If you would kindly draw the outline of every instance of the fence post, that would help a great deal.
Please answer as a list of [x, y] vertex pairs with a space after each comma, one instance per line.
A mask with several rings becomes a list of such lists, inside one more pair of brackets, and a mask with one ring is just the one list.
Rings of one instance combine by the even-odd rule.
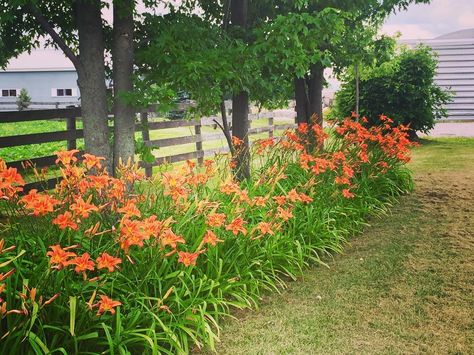
[[204, 156], [202, 138], [201, 132], [202, 134], [201, 127], [201, 120], [199, 120], [194, 127], [195, 131], [195, 134], [197, 138], [196, 145], [197, 156], [197, 160], [199, 165], [202, 165], [204, 161]]
[[[140, 114], [141, 126], [142, 138], [144, 142], [146, 142], [150, 140], [149, 130], [148, 121], [148, 112], [141, 112]], [[152, 167], [149, 163], [144, 163], [145, 165], [145, 173], [146, 177], [152, 177]]]
[[[75, 134], [76, 130], [76, 118], [74, 117], [68, 117], [66, 121], [66, 127], [67, 131], [74, 132]], [[73, 150], [77, 148], [76, 140], [76, 136], [74, 136], [74, 138], [68, 140], [67, 143], [67, 149], [69, 150]]]
[[274, 136], [274, 120], [273, 116], [269, 116], [271, 117], [268, 117], [268, 125], [270, 126], [269, 133], [269, 138], [273, 138]]

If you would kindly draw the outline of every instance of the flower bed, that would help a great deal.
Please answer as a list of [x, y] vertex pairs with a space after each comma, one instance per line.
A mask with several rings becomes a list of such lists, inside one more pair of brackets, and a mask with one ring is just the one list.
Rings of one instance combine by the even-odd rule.
[[21, 196], [23, 180], [16, 170], [0, 162], [0, 204], [2, 217], [0, 251], [0, 348], [15, 353], [37, 352], [96, 353], [105, 351], [124, 353], [187, 353], [192, 346], [213, 345], [218, 336], [219, 321], [233, 309], [256, 306], [263, 292], [279, 289], [311, 263], [318, 263], [323, 253], [340, 251], [346, 238], [360, 230], [369, 214], [381, 213], [392, 199], [411, 188], [411, 178], [404, 165], [409, 159], [409, 146], [404, 127], [391, 127], [389, 118], [381, 116], [381, 126], [368, 129], [348, 119], [342, 122], [331, 137], [317, 126], [300, 126], [296, 132], [287, 132], [284, 139], [259, 140], [252, 148], [254, 170], [252, 180], [239, 183], [232, 180], [229, 166], [209, 159], [199, 168], [192, 162], [159, 174], [151, 181], [146, 181], [134, 166], [121, 166], [117, 178], [111, 177], [101, 168], [101, 158], [85, 154], [80, 162], [75, 151], [59, 152], [57, 161], [64, 179], [53, 192], [41, 193], [34, 190]]

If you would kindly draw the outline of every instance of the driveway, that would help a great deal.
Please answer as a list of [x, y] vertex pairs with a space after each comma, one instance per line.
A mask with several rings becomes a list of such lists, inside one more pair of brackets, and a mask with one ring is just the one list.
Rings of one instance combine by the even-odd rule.
[[469, 122], [449, 122], [437, 123], [434, 128], [434, 129], [429, 132], [428, 135], [420, 134], [420, 137], [428, 136], [433, 137], [474, 137], [474, 121]]

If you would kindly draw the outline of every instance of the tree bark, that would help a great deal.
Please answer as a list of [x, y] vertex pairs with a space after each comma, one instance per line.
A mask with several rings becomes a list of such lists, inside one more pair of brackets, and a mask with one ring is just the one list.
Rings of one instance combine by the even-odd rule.
[[296, 123], [298, 124], [305, 123], [309, 123], [308, 106], [308, 98], [305, 79], [303, 78], [295, 78], [294, 81], [295, 89], [296, 115]]
[[232, 131], [232, 135], [243, 141], [242, 145], [238, 147], [234, 147], [234, 158], [237, 164], [235, 171], [236, 178], [240, 181], [250, 178], [250, 160], [249, 139], [248, 135], [249, 127], [249, 122], [248, 118], [249, 110], [249, 97], [247, 92], [243, 91], [238, 94], [233, 96]]
[[[324, 78], [324, 67], [318, 64], [315, 64], [311, 66], [310, 74], [303, 78], [294, 78], [296, 108], [297, 118], [297, 123], [317, 124], [322, 126], [323, 120], [322, 94]], [[312, 123], [312, 116], [316, 114], [316, 120]]]
[[359, 119], [359, 115], [360, 107], [359, 109], [360, 103], [360, 82], [359, 65], [357, 62], [354, 67], [355, 81], [355, 96], [356, 102], [355, 111], [357, 119], [358, 121]]
[[[311, 72], [310, 77], [308, 82], [309, 104], [309, 119], [310, 123], [315, 123], [322, 126], [323, 122], [323, 99], [322, 95], [324, 79], [324, 67], [319, 64], [314, 64], [311, 68]], [[311, 122], [312, 115], [316, 115], [316, 122]]]
[[231, 130], [228, 123], [227, 114], [225, 105], [225, 101], [223, 98], [220, 103], [220, 109], [222, 121], [221, 131], [222, 130], [224, 134], [230, 151], [233, 157], [234, 151], [232, 143], [232, 139]]
[[133, 162], [135, 151], [135, 109], [126, 103], [122, 96], [123, 95], [133, 90], [133, 80], [132, 76], [133, 72], [134, 51], [133, 36], [134, 30], [133, 13], [135, 4], [135, 0], [122, 0], [119, 2], [114, 2], [113, 9], [113, 20], [114, 24], [113, 35], [113, 70], [114, 92], [114, 169], [118, 166], [120, 161], [127, 163], [128, 161]]
[[109, 171], [111, 171], [112, 158], [111, 149], [109, 142], [108, 114], [106, 94], [104, 55], [104, 38], [102, 25], [100, 1], [96, 0], [77, 0], [74, 4], [74, 16], [77, 26], [79, 41], [79, 64], [76, 68], [78, 75], [78, 84], [80, 89], [81, 97], [82, 116], [84, 129], [85, 147], [86, 151], [92, 154], [106, 158], [106, 165]]
[[[243, 141], [243, 145], [235, 149], [235, 154], [234, 158], [237, 165], [235, 169], [235, 177], [240, 181], [250, 178], [249, 136], [248, 138], [249, 123], [248, 119], [249, 107], [249, 94], [243, 90], [233, 94], [232, 103], [232, 108], [233, 112], [232, 117], [232, 135]], [[248, 0], [232, 0], [231, 5], [231, 18], [232, 26], [239, 27], [243, 30], [242, 33], [244, 33], [247, 27], [248, 11]]]

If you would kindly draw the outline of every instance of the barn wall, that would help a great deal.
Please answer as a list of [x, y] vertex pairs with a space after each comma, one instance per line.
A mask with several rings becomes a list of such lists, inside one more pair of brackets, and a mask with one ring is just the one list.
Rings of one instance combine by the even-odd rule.
[[[27, 90], [32, 102], [58, 102], [64, 104], [58, 107], [63, 107], [67, 104], [80, 105], [79, 96], [80, 94], [77, 85], [77, 75], [75, 71], [42, 71], [30, 72], [26, 71], [16, 72], [0, 72], [0, 89], [20, 89], [24, 88]], [[51, 95], [54, 88], [73, 89], [73, 96], [65, 96], [59, 97]], [[0, 110], [14, 109], [16, 107], [8, 106], [2, 103], [14, 101], [14, 97], [4, 97], [0, 96]], [[38, 106], [32, 108], [48, 108], [44, 106]]]
[[447, 41], [428, 43], [431, 47], [438, 55], [438, 67], [436, 81], [440, 86], [450, 89], [455, 93], [453, 102], [447, 106], [449, 115], [449, 119], [461, 120], [468, 119], [474, 119], [474, 38], [469, 41]]

